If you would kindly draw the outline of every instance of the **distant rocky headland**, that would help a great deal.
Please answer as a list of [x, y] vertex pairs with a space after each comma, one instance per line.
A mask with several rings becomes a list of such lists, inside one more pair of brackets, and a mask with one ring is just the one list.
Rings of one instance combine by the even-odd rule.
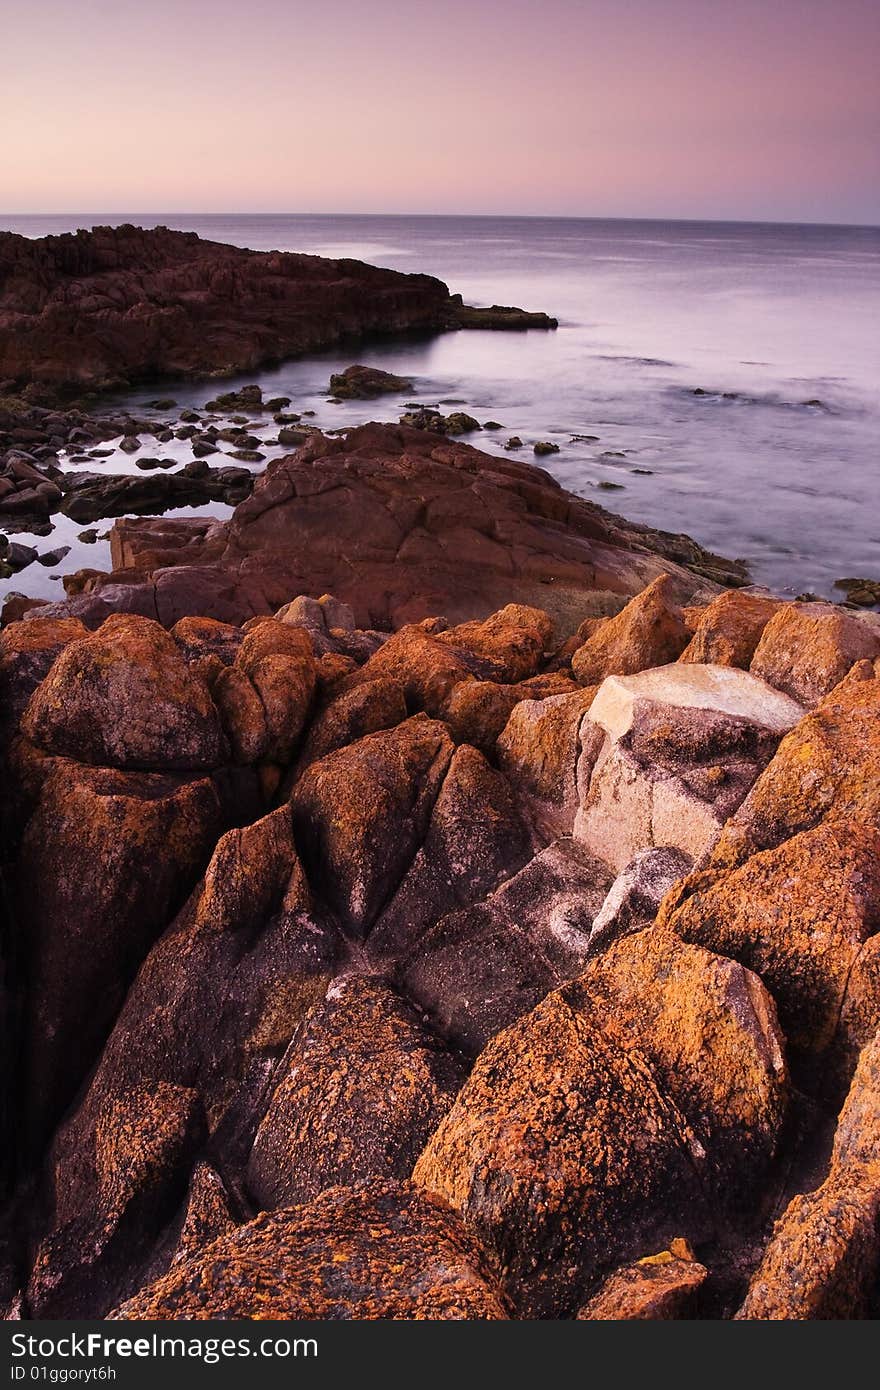
[[[8, 1318], [805, 1319], [877, 1316], [880, 1240], [880, 617], [840, 605], [784, 601], [750, 586], [744, 569], [689, 539], [628, 522], [573, 494], [518, 452], [519, 436], [493, 455], [462, 439], [499, 424], [405, 399], [400, 422], [324, 432], [254, 383], [182, 413], [161, 398], [147, 417], [95, 412], [39, 394], [138, 380], [140, 372], [215, 373], [358, 333], [461, 327], [462, 310], [439, 282], [344, 262], [239, 252], [174, 233], [121, 229], [4, 248], [22, 273], [0, 282], [6, 399], [0, 407], [0, 524], [13, 528], [113, 516], [110, 567], [66, 574], [63, 601], [8, 597], [0, 634], [0, 1306]], [[329, 381], [338, 401], [407, 393], [409, 381], [356, 363]], [[200, 490], [236, 505], [225, 518], [139, 515]], [[167, 437], [194, 455], [177, 473], [143, 449]], [[146, 468], [101, 474], [109, 438]]]
[[163, 377], [203, 377], [229, 375], [368, 335], [447, 331], [459, 328], [554, 328], [557, 323], [547, 315], [500, 306], [472, 309], [435, 277], [378, 268], [356, 260], [336, 260], [284, 252], [259, 252], [203, 240], [194, 233], [122, 225], [35, 239], [0, 231], [0, 395], [28, 385], [79, 392], [117, 388]]

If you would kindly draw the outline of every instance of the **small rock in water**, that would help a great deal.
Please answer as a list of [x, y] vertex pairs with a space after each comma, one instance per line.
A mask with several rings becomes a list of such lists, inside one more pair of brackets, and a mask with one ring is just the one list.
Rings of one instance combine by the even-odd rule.
[[[48, 568], [60, 563], [70, 551], [70, 545], [58, 547], [52, 550], [38, 555], [37, 559], [40, 564]], [[51, 576], [54, 578], [58, 576]]]
[[126, 453], [133, 453], [141, 448], [141, 441], [135, 436], [125, 436], [122, 440], [119, 446], [120, 450]]
[[511, 436], [506, 442], [504, 447], [508, 450], [514, 450], [523, 447], [523, 440], [518, 436]]
[[233, 450], [229, 456], [240, 461], [250, 463], [257, 463], [265, 460], [265, 455], [258, 450], [247, 448]]
[[181, 412], [180, 419], [183, 423], [196, 423], [200, 420], [200, 416], [195, 410], [188, 409]]
[[608, 480], [602, 480], [597, 485], [600, 489], [607, 490], [623, 490], [624, 485]]
[[543, 456], [553, 454], [559, 452], [559, 445], [549, 441], [539, 441], [535, 443], [533, 451], [536, 456]]
[[298, 423], [301, 417], [298, 413], [279, 412], [274, 414], [274, 424], [281, 425], [294, 424]]
[[291, 403], [291, 398], [286, 396], [280, 396], [269, 399], [264, 403], [263, 408], [269, 411], [275, 412], [282, 411]]
[[636, 467], [631, 469], [630, 472], [634, 474], [648, 476], [653, 475], [654, 470]]
[[161, 398], [147, 403], [148, 408], [165, 411], [173, 409], [177, 407], [177, 401], [171, 398]]
[[98, 539], [98, 531], [94, 528], [89, 528], [79, 533], [78, 540], [83, 543], [88, 544], [96, 543]]
[[497, 430], [503, 428], [502, 424], [500, 422], [493, 420], [484, 421], [482, 428], [485, 430]]
[[262, 391], [260, 385], [252, 384], [244, 387], [238, 391], [224, 393], [204, 405], [205, 410], [250, 410], [263, 408]]
[[38, 558], [37, 549], [17, 542], [10, 542], [6, 548], [3, 557], [5, 563], [14, 574], [25, 568]]
[[383, 370], [359, 364], [354, 364], [341, 373], [331, 374], [328, 390], [331, 396], [337, 400], [354, 399], [370, 399], [382, 394], [413, 389], [412, 381]]
[[592, 434], [573, 434], [570, 441], [571, 443], [579, 442], [594, 443], [599, 441], [600, 437]]
[[146, 471], [150, 471], [160, 467], [160, 460], [155, 457], [148, 456], [137, 460], [136, 466], [140, 469]]

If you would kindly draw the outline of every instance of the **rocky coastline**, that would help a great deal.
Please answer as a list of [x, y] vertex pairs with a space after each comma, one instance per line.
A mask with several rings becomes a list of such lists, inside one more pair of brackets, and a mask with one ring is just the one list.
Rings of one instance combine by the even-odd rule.
[[[284, 452], [236, 481], [206, 453], [187, 474], [154, 469], [78, 483], [51, 461], [72, 448], [100, 455], [103, 439], [135, 439], [134, 458], [157, 428], [211, 445], [209, 412], [132, 421], [24, 398], [36, 380], [69, 385], [59, 349], [0, 418], [10, 495], [44, 509], [117, 506], [109, 570], [67, 574], [63, 602], [8, 598], [0, 630], [0, 943], [0, 1303], [7, 1318], [856, 1319], [880, 1313], [880, 615], [836, 604], [784, 601], [750, 586], [744, 570], [690, 541], [628, 522], [568, 492], [534, 462], [486, 453], [447, 430], [375, 423], [327, 435], [279, 399], [264, 405]], [[138, 488], [224, 487], [236, 506], [228, 518], [130, 516]], [[394, 314], [443, 314], [449, 291], [386, 283]], [[354, 367], [333, 380], [358, 400], [409, 387]], [[264, 401], [253, 387], [208, 404], [252, 427]], [[101, 236], [63, 251], [88, 270], [117, 243]], [[294, 269], [227, 270], [234, 282], [312, 275], [299, 256]], [[113, 373], [91, 347], [83, 368], [97, 385]], [[181, 285], [204, 255], [186, 240]]]

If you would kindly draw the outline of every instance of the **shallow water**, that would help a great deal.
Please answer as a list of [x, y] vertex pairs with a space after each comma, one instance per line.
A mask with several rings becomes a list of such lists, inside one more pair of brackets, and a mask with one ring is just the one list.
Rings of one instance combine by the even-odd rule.
[[[93, 215], [0, 219], [0, 225], [32, 236], [103, 222], [164, 223], [237, 244], [357, 257], [404, 270], [431, 272], [475, 303], [514, 303], [555, 313], [561, 322], [557, 333], [460, 332], [427, 340], [380, 343], [295, 361], [256, 377], [269, 393], [293, 396], [292, 410], [313, 409], [322, 428], [398, 418], [404, 398], [433, 404], [455, 397], [479, 419], [501, 420], [504, 431], [469, 436], [480, 447], [499, 453], [508, 434], [557, 442], [561, 452], [541, 462], [569, 488], [629, 517], [690, 534], [712, 549], [747, 560], [755, 580], [786, 594], [810, 590], [838, 597], [832, 582], [847, 574], [880, 578], [880, 512], [876, 500], [880, 459], [880, 229], [861, 228], [483, 218]], [[414, 380], [413, 391], [374, 402], [326, 403], [328, 374], [355, 360], [387, 367]], [[163, 383], [160, 393], [197, 407], [217, 391], [216, 385]], [[57, 593], [59, 585], [31, 567], [6, 585], [35, 593], [32, 576]], [[137, 410], [158, 393], [155, 386], [125, 398]], [[596, 435], [596, 442], [572, 441], [572, 434]], [[122, 471], [111, 457], [101, 471]], [[62, 543], [56, 532], [40, 548]], [[151, 438], [144, 452], [160, 452]]]

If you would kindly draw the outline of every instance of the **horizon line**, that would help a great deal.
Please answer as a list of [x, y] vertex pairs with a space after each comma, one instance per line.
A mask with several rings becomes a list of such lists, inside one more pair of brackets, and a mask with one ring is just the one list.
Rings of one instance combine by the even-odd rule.
[[617, 222], [751, 226], [791, 226], [861, 230], [880, 230], [880, 222], [819, 221], [788, 218], [670, 216], [633, 216], [559, 213], [499, 213], [303, 211], [289, 211], [274, 209], [239, 211], [227, 210], [169, 209], [153, 210], [143, 208], [135, 210], [124, 209], [41, 211], [0, 211], [0, 218], [79, 217], [187, 217], [216, 218], [231, 217], [352, 218], [557, 221], [582, 222]]

